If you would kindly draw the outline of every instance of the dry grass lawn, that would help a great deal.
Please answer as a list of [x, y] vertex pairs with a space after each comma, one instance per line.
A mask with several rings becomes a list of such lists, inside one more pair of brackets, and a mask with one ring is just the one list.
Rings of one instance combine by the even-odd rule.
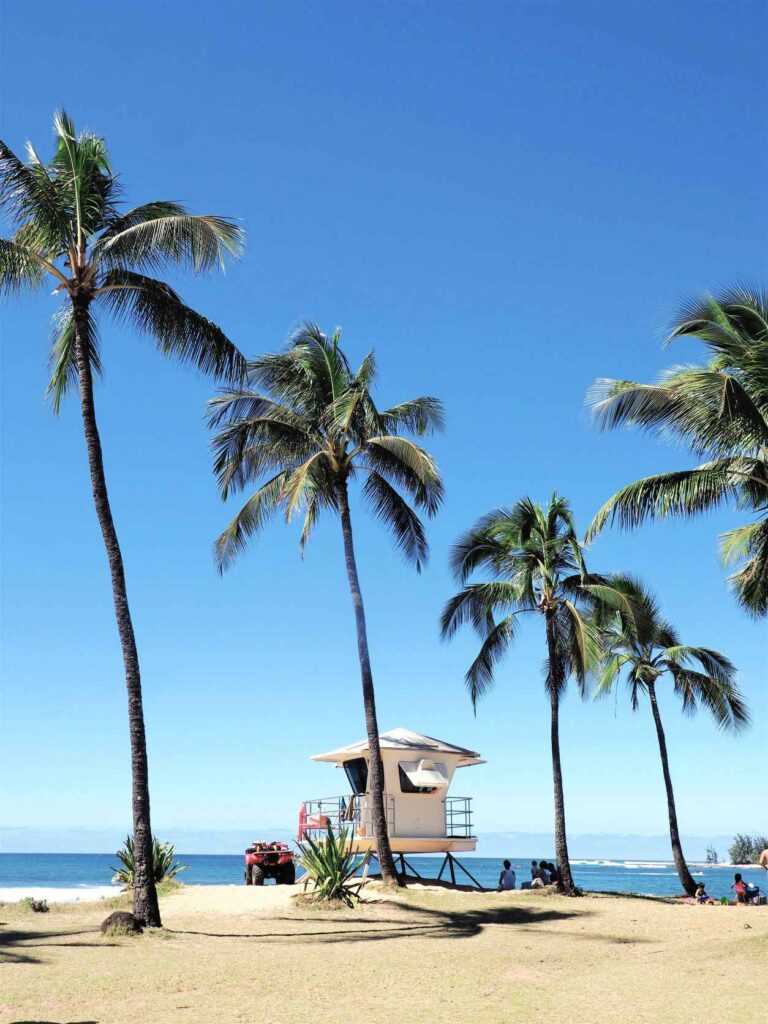
[[369, 885], [370, 900], [354, 910], [327, 911], [295, 904], [290, 888], [216, 887], [187, 887], [161, 901], [165, 928], [136, 937], [102, 938], [98, 926], [109, 910], [102, 904], [61, 905], [44, 916], [15, 905], [0, 906], [0, 1023], [140, 1024], [300, 1024], [360, 1024], [478, 1022], [482, 1024], [618, 1024], [763, 1024], [768, 1018], [768, 908], [698, 907], [639, 899], [590, 896], [577, 900], [529, 893], [479, 894], [413, 888], [391, 900]]

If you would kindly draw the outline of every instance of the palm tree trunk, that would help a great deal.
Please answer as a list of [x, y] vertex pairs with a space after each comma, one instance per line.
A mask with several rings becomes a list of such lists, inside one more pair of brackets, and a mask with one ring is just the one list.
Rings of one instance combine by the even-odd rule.
[[380, 748], [374, 689], [369, 655], [364, 607], [357, 570], [346, 482], [342, 482], [338, 488], [338, 495], [348, 579], [355, 615], [364, 707], [369, 748], [369, 791], [372, 803], [372, 824], [377, 847], [377, 855], [381, 868], [383, 881], [388, 884], [403, 884], [396, 870], [390, 846], [384, 802], [384, 774]]
[[94, 503], [106, 550], [111, 576], [113, 599], [124, 664], [128, 703], [132, 772], [132, 798], [134, 853], [134, 914], [149, 927], [161, 927], [161, 922], [153, 869], [147, 753], [143, 713], [139, 662], [128, 601], [122, 557], [110, 507], [104, 471], [101, 444], [96, 421], [91, 367], [88, 356], [90, 324], [89, 301], [78, 296], [73, 299], [75, 330], [75, 359], [77, 367], [81, 408]]
[[675, 864], [681, 884], [688, 895], [693, 896], [696, 890], [696, 884], [691, 875], [684, 857], [678, 827], [675, 803], [671, 777], [669, 769], [668, 756], [664, 730], [657, 702], [654, 682], [649, 682], [647, 687], [657, 735], [666, 790], [671, 845]]
[[548, 690], [550, 695], [551, 713], [551, 726], [550, 731], [554, 794], [554, 809], [555, 813], [554, 828], [555, 854], [560, 877], [559, 890], [567, 895], [576, 895], [578, 891], [574, 883], [570, 863], [567, 842], [564, 796], [559, 737], [559, 701], [563, 684], [562, 673], [557, 647], [556, 628], [553, 611], [546, 611], [546, 629], [549, 667], [548, 678]]

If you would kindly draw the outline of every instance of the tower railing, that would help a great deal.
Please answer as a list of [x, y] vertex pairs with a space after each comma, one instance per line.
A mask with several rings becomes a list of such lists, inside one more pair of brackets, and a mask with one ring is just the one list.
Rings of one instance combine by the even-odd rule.
[[[336, 835], [345, 829], [355, 836], [364, 835], [370, 837], [374, 835], [372, 816], [372, 808], [369, 794], [350, 794], [346, 795], [305, 800], [303, 804], [306, 819], [303, 831], [313, 834], [325, 833], [329, 825]], [[384, 794], [385, 811], [388, 833], [395, 835], [395, 803], [393, 795]]]
[[456, 838], [474, 838], [472, 822], [472, 798], [466, 797], [453, 796], [445, 798], [445, 810], [446, 836]]

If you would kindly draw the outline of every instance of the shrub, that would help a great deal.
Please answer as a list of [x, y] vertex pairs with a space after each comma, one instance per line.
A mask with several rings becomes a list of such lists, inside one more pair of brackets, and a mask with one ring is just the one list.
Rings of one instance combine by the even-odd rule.
[[[163, 843], [154, 837], [153, 842], [153, 865], [154, 879], [156, 883], [173, 878], [181, 871], [186, 870], [186, 866], [178, 863], [175, 859], [175, 846], [169, 843]], [[115, 873], [115, 879], [125, 885], [132, 886], [134, 881], [134, 843], [131, 837], [127, 836], [123, 847], [115, 853], [122, 864], [121, 868], [111, 868]]]
[[349, 907], [354, 906], [354, 901], [360, 899], [359, 892], [363, 881], [352, 881], [356, 873], [368, 860], [368, 854], [361, 860], [351, 851], [351, 839], [347, 831], [342, 829], [336, 837], [329, 824], [326, 838], [322, 840], [314, 840], [308, 835], [303, 843], [298, 844], [301, 856], [299, 861], [306, 870], [314, 885], [313, 898], [318, 901], [339, 902]]
[[41, 913], [45, 913], [49, 912], [49, 907], [45, 899], [40, 900], [36, 900], [32, 897], [25, 897], [20, 901], [20, 905], [30, 909], [34, 912]]

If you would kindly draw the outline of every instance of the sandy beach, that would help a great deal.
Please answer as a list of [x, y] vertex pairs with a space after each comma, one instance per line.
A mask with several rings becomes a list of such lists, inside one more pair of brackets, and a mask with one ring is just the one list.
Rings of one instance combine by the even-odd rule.
[[366, 902], [354, 910], [325, 910], [295, 902], [296, 887], [249, 888], [234, 886], [187, 886], [162, 900], [164, 928], [135, 938], [103, 938], [97, 928], [107, 912], [103, 903], [59, 905], [43, 916], [15, 904], [0, 907], [3, 933], [0, 1024], [28, 1021], [120, 1023], [145, 1019], [153, 1024], [220, 1022], [377, 1022], [400, 1019], [416, 1022], [448, 1022], [466, 1018], [491, 1024], [514, 1021], [556, 1024], [689, 1024], [756, 1024], [763, 1021], [768, 990], [765, 962], [768, 951], [768, 908], [689, 906], [647, 899], [595, 896], [576, 899], [530, 893], [468, 893], [414, 886], [392, 898], [375, 885], [368, 886]]

